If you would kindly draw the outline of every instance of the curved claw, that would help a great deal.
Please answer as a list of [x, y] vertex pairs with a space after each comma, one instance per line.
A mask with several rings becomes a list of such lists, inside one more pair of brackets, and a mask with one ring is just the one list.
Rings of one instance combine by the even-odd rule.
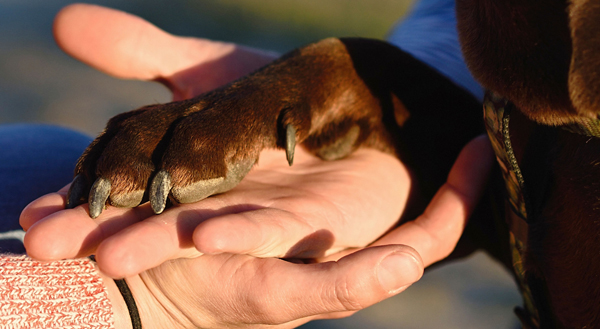
[[88, 186], [87, 180], [85, 178], [82, 174], [77, 174], [74, 178], [68, 191], [67, 195], [67, 199], [65, 209], [71, 209], [76, 207], [81, 204], [85, 203], [85, 199], [86, 193]]
[[290, 124], [289, 124], [287, 125], [286, 126], [286, 136], [285, 147], [287, 160], [290, 166], [293, 164], [293, 160], [294, 156], [296, 141], [296, 130], [294, 126]]
[[155, 214], [159, 214], [163, 212], [166, 206], [168, 196], [170, 192], [172, 185], [171, 177], [168, 172], [164, 170], [160, 170], [153, 179], [150, 187], [149, 196], [151, 206]]
[[90, 191], [89, 198], [89, 209], [90, 217], [94, 219], [98, 217], [101, 213], [103, 209], [110, 194], [111, 188], [111, 184], [109, 180], [101, 177], [94, 182]]

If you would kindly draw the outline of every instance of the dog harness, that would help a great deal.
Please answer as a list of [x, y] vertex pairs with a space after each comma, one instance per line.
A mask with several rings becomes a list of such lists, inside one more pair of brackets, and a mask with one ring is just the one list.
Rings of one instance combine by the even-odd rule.
[[521, 321], [523, 329], [530, 329], [539, 328], [539, 313], [534, 301], [531, 290], [525, 279], [525, 271], [523, 263], [528, 231], [527, 216], [527, 204], [524, 180], [513, 150], [509, 131], [510, 115], [513, 105], [506, 100], [488, 91], [484, 97], [483, 108], [485, 126], [503, 176], [506, 188], [507, 208], [505, 217], [510, 230], [509, 234], [513, 269], [515, 273], [524, 303], [524, 309], [518, 308], [514, 310]]
[[[505, 219], [509, 228], [509, 236], [513, 268], [524, 302], [523, 308], [518, 307], [514, 310], [521, 322], [524, 329], [535, 329], [540, 328], [540, 313], [544, 306], [536, 303], [532, 292], [533, 288], [527, 280], [523, 261], [525, 257], [529, 227], [533, 220], [527, 212], [533, 210], [526, 188], [525, 182], [512, 147], [509, 124], [511, 111], [516, 110], [514, 104], [503, 98], [491, 92], [487, 92], [484, 98], [483, 107], [485, 126], [503, 176], [506, 192], [506, 204]], [[559, 127], [570, 132], [592, 137], [600, 137], [600, 119], [583, 119], [576, 123]], [[552, 134], [546, 134], [546, 145], [550, 141]]]

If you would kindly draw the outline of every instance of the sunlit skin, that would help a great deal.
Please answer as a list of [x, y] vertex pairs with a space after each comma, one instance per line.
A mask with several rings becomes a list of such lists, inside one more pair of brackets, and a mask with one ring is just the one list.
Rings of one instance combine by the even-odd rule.
[[[409, 172], [396, 158], [374, 150], [362, 149], [341, 161], [325, 162], [297, 147], [293, 167], [289, 167], [283, 150], [262, 151], [259, 163], [234, 190], [198, 202], [174, 207], [156, 216], [147, 204], [131, 209], [108, 207], [98, 219], [90, 219], [85, 205], [64, 211], [66, 189], [39, 198], [24, 209], [20, 221], [26, 233], [25, 244], [29, 255], [40, 260], [51, 260], [96, 254], [99, 268], [105, 277], [126, 277], [140, 310], [144, 328], [220, 327], [275, 328], [295, 327], [312, 319], [342, 317], [399, 293], [420, 278], [425, 267], [445, 257], [453, 250], [482, 191], [493, 159], [487, 138], [479, 137], [467, 145], [457, 160], [448, 178], [422, 215], [415, 220], [391, 230], [404, 209], [411, 183]], [[184, 99], [214, 88], [266, 64], [275, 58], [274, 54], [225, 43], [169, 35], [137, 17], [100, 7], [88, 5], [73, 5], [58, 13], [55, 25], [56, 42], [70, 55], [106, 73], [122, 78], [161, 81], [172, 91], [175, 99]], [[113, 304], [117, 328], [130, 327], [126, 308], [110, 280], [105, 280]], [[318, 264], [298, 264], [277, 259], [283, 257], [317, 257]], [[323, 244], [298, 245], [308, 237], [314, 237]]]

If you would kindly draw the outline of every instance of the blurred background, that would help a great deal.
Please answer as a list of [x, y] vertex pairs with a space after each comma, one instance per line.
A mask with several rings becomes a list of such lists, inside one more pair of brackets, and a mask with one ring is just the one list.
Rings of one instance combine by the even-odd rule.
[[[98, 134], [111, 116], [146, 104], [170, 101], [167, 89], [156, 83], [117, 80], [87, 67], [63, 54], [53, 42], [51, 25], [54, 15], [71, 0], [0, 0], [0, 124], [23, 122], [40, 122], [65, 126], [92, 135]], [[354, 36], [384, 38], [387, 32], [410, 8], [411, 0], [177, 0], [173, 1], [108, 0], [104, 1], [84, 1], [123, 10], [142, 17], [170, 33], [229, 41], [282, 53], [307, 43], [331, 36]], [[465, 260], [428, 271], [423, 279], [402, 294], [360, 312], [347, 319], [318, 321], [305, 325], [303, 329], [351, 328], [514, 328], [517, 322], [512, 312], [513, 307], [521, 303], [516, 287], [509, 274], [482, 252]]]

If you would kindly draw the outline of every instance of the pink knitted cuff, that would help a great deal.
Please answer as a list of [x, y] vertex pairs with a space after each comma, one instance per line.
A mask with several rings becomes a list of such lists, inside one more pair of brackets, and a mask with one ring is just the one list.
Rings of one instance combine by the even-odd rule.
[[112, 309], [107, 292], [98, 273], [89, 259], [68, 260], [45, 263], [34, 261], [26, 256], [0, 256], [0, 328], [114, 328]]

